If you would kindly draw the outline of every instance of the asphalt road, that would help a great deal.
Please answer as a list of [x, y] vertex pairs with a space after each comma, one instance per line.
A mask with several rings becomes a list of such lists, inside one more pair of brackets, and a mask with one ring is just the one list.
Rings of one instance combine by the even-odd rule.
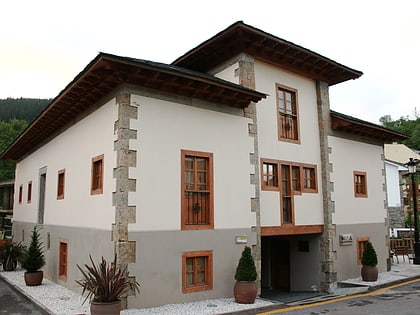
[[382, 315], [420, 315], [420, 279], [414, 280], [380, 289], [372, 292], [340, 298], [333, 300], [316, 303], [309, 305], [303, 305], [283, 308], [258, 314], [263, 315], [282, 314], [293, 315]]
[[11, 314], [18, 315], [23, 314], [44, 315], [48, 314], [41, 310], [28, 299], [12, 287], [2, 279], [0, 277], [0, 314]]

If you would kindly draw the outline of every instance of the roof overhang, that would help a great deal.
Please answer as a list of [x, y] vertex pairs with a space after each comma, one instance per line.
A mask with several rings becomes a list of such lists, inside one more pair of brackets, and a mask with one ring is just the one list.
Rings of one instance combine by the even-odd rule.
[[322, 81], [332, 85], [352, 79], [359, 78], [363, 73], [345, 66], [312, 51], [288, 41], [284, 40], [239, 21], [235, 23], [177, 59], [171, 64], [186, 68], [204, 72], [208, 72], [222, 63], [241, 53], [246, 53], [258, 59], [310, 78]]
[[87, 113], [97, 106], [97, 102], [124, 84], [161, 91], [200, 100], [219, 105], [224, 105], [237, 108], [245, 108], [252, 102], [257, 102], [267, 96], [263, 93], [208, 75], [170, 65], [143, 60], [123, 57], [108, 54], [100, 53], [44, 110], [37, 118], [3, 154], [0, 159], [7, 159], [18, 160], [34, 150], [85, 113]]
[[387, 143], [397, 141], [401, 141], [405, 140], [409, 138], [409, 136], [386, 128], [372, 123], [339, 113], [334, 111], [330, 111], [331, 119], [331, 126], [332, 130], [340, 131], [374, 139], [382, 142]]

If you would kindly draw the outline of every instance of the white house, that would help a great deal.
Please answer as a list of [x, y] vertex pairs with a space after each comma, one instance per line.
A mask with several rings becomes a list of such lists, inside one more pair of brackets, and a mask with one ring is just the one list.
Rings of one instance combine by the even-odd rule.
[[17, 159], [13, 236], [26, 242], [34, 223], [40, 227], [46, 250], [47, 262], [45, 273], [48, 278], [77, 291], [74, 280], [81, 277], [75, 265], [85, 263], [90, 253], [95, 259], [117, 255], [120, 263], [129, 264], [130, 273], [143, 285], [140, 296], [128, 298], [128, 307], [145, 307], [173, 303], [232, 296], [234, 270], [244, 245], [252, 246], [258, 269], [261, 289], [310, 290], [315, 286], [323, 291], [333, 292], [339, 280], [359, 275], [363, 242], [372, 241], [379, 255], [379, 269], [384, 272], [388, 255], [388, 238], [383, 149], [383, 143], [405, 139], [405, 135], [329, 110], [328, 86], [360, 77], [362, 73], [287, 41], [238, 21], [183, 55], [170, 65], [100, 53], [52, 102], [3, 155], [3, 159]]

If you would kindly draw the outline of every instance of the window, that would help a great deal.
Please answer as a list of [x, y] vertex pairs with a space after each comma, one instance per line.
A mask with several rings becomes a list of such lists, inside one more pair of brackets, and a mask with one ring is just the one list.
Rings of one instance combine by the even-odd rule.
[[18, 200], [19, 204], [21, 204], [23, 199], [23, 185], [20, 185], [19, 187], [19, 191]]
[[361, 238], [357, 238], [357, 256], [358, 264], [362, 265], [362, 259], [364, 251], [365, 246], [369, 239], [368, 237], [365, 237]]
[[208, 153], [181, 150], [181, 190], [182, 195], [181, 200], [181, 221], [182, 229], [211, 229], [214, 227], [213, 216], [213, 155]]
[[92, 159], [92, 166], [91, 191], [91, 195], [102, 194], [103, 192], [103, 179], [104, 157], [105, 156], [101, 155]]
[[316, 172], [316, 168], [312, 166], [304, 166], [303, 169], [303, 191], [308, 192], [317, 192], [317, 187]]
[[277, 84], [277, 110], [278, 128], [279, 140], [295, 142], [299, 142], [299, 123], [298, 119], [297, 96], [297, 90], [293, 89]]
[[364, 172], [356, 172], [355, 170], [354, 175], [354, 193], [355, 197], [367, 198], [367, 188], [366, 173]]
[[59, 246], [59, 267], [58, 274], [60, 280], [65, 281], [67, 280], [67, 270], [68, 250], [68, 243], [65, 241], [60, 241]]
[[32, 195], [32, 181], [29, 181], [28, 184], [27, 199], [27, 203], [31, 203]]
[[275, 163], [263, 162], [262, 165], [262, 186], [268, 189], [270, 189], [270, 187], [275, 187], [275, 189], [278, 189], [278, 175], [277, 164]]
[[302, 189], [301, 186], [300, 171], [300, 167], [298, 166], [292, 166], [292, 187], [294, 192], [296, 193], [300, 193]]
[[57, 199], [64, 199], [64, 193], [65, 175], [65, 169], [58, 171], [57, 189]]
[[317, 193], [317, 178], [316, 165], [295, 163], [284, 161], [265, 159], [261, 159], [261, 189], [264, 190], [278, 191], [280, 193], [281, 211], [281, 216], [282, 224], [294, 224], [294, 195], [302, 195], [302, 193]]
[[187, 293], [207, 290], [211, 290], [213, 282], [212, 267], [212, 251], [199, 251], [195, 252], [189, 252], [183, 253], [182, 260], [182, 287], [183, 293]]
[[281, 192], [282, 214], [282, 224], [294, 224], [293, 205], [292, 195], [291, 182], [291, 170], [290, 165], [281, 165]]

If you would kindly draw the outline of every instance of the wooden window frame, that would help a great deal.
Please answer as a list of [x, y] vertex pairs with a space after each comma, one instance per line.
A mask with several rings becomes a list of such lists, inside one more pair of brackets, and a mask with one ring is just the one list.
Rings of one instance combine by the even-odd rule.
[[[276, 112], [277, 118], [278, 136], [278, 140], [281, 141], [289, 142], [293, 143], [300, 144], [300, 121], [299, 116], [298, 95], [298, 90], [278, 83], [275, 85], [276, 89]], [[282, 130], [283, 130], [282, 125], [282, 116], [292, 117], [296, 121], [294, 126], [296, 137], [292, 138], [284, 136]], [[283, 93], [291, 93], [294, 100], [292, 106], [294, 109], [291, 114], [280, 110], [281, 109], [280, 102], [280, 98], [279, 96], [280, 92]], [[279, 113], [282, 112], [282, 114]]]
[[362, 265], [362, 258], [363, 256], [365, 243], [370, 241], [370, 238], [368, 237], [361, 237], [356, 239], [357, 246], [356, 251], [357, 249], [357, 263], [360, 265]]
[[[366, 198], [368, 197], [367, 184], [367, 172], [355, 171], [353, 172], [354, 190], [354, 197], [359, 198]], [[357, 182], [357, 178], [359, 177], [363, 179], [361, 184]], [[359, 191], [359, 187], [363, 187], [363, 191], [361, 192]]]
[[[91, 173], [91, 195], [94, 195], [103, 194], [104, 171], [104, 156], [103, 154], [92, 158]], [[97, 163], [100, 163], [101, 167], [99, 171], [97, 169]]]
[[[261, 178], [261, 186], [263, 190], [267, 190], [278, 191], [279, 189], [279, 161], [275, 160], [266, 159], [262, 159], [260, 160]], [[275, 166], [275, 170], [277, 174], [276, 174], [272, 177], [274, 177], [276, 181], [276, 185], [266, 185], [265, 182], [266, 182], [265, 177], [268, 176], [272, 176], [269, 174], [265, 174], [264, 171], [264, 165], [271, 165]]]
[[59, 257], [58, 274], [58, 278], [63, 281], [67, 281], [68, 261], [68, 241], [66, 240], [60, 240], [59, 243]]
[[32, 181], [29, 181], [27, 187], [27, 203], [30, 204], [32, 200]]
[[[293, 226], [295, 222], [294, 196], [302, 195], [304, 193], [318, 193], [318, 181], [317, 166], [312, 164], [296, 163], [288, 161], [269, 159], [260, 159], [260, 164], [261, 190], [268, 191], [277, 191], [280, 195], [280, 209], [281, 225]], [[277, 186], [267, 185], [265, 183], [265, 179], [268, 174], [264, 174], [264, 164], [276, 165], [277, 173], [274, 177], [277, 177]], [[314, 177], [313, 180], [315, 187], [307, 188], [304, 187], [304, 169], [312, 169]], [[285, 222], [283, 205], [284, 206], [285, 199], [290, 200], [290, 212], [291, 222]], [[284, 194], [285, 189], [284, 185], [283, 170], [283, 166], [288, 167], [288, 195]], [[299, 173], [297, 177], [295, 172]], [[296, 181], [298, 182], [296, 187]]]
[[19, 186], [18, 199], [18, 203], [21, 204], [22, 204], [23, 200], [23, 185], [21, 185]]
[[[185, 150], [181, 150], [181, 230], [195, 230], [210, 229], [214, 229], [214, 200], [213, 177], [213, 153], [195, 151]], [[208, 189], [202, 191], [194, 190], [194, 192], [201, 192], [209, 194], [208, 201], [208, 224], [189, 224], [186, 222], [188, 218], [188, 203], [185, 197], [186, 190], [185, 187], [186, 183], [185, 178], [185, 157], [207, 158], [208, 160], [207, 184]]]
[[[302, 164], [301, 167], [301, 188], [303, 192], [308, 193], [317, 193], [318, 191], [318, 182], [317, 169], [316, 165], [304, 164]], [[315, 187], [305, 187], [305, 184], [307, 180], [307, 178], [305, 178], [305, 170], [308, 169], [312, 171], [313, 171], [313, 178], [311, 181], [313, 182], [314, 186]]]
[[[182, 293], [189, 293], [209, 290], [213, 290], [213, 253], [210, 249], [205, 251], [200, 251], [184, 252], [182, 255]], [[205, 276], [205, 284], [199, 284], [187, 285], [187, 259], [191, 258], [194, 259], [201, 257], [206, 257]], [[195, 279], [198, 271], [198, 270], [193, 270], [194, 275]]]
[[[280, 163], [280, 168], [279, 177], [281, 178], [280, 183], [280, 201], [281, 221], [282, 225], [294, 225], [295, 223], [294, 197], [294, 193], [292, 185], [292, 164], [288, 163]], [[285, 200], [290, 200], [290, 221], [285, 222], [284, 211]], [[283, 171], [286, 167], [288, 169], [287, 173]], [[286, 178], [283, 176], [286, 175]]]
[[65, 169], [62, 169], [58, 171], [57, 178], [57, 199], [60, 200], [64, 199], [65, 187]]
[[[293, 194], [296, 195], [301, 195], [303, 191], [302, 184], [302, 170], [301, 166], [296, 164], [292, 164], [291, 167], [291, 177]], [[294, 170], [297, 170], [298, 173], [296, 177], [295, 174]]]

